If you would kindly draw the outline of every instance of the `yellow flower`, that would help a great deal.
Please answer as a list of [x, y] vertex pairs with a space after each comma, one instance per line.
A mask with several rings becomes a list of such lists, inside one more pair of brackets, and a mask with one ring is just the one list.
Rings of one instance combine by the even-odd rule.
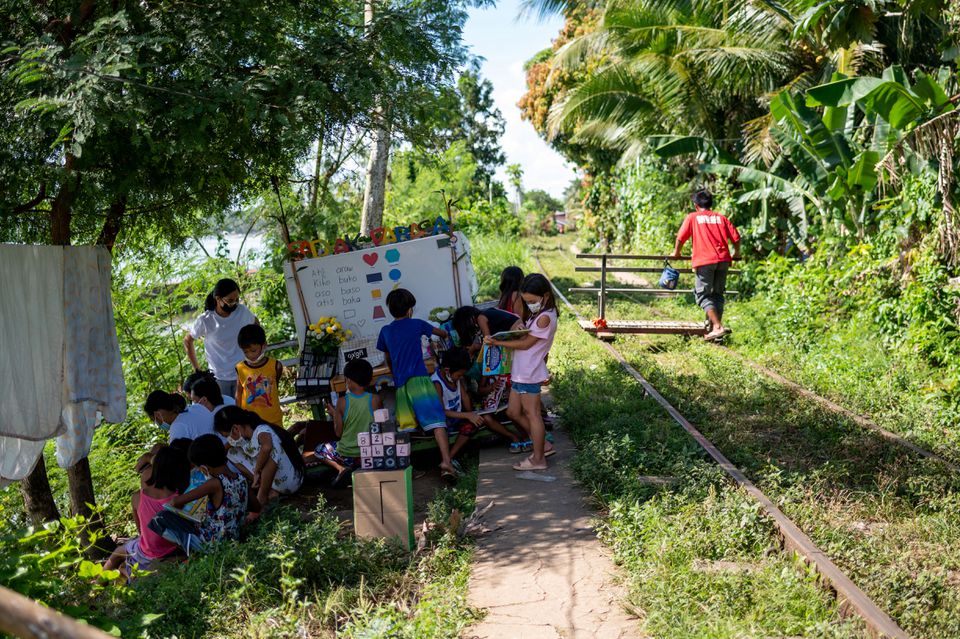
[[327, 333], [330, 334], [334, 333], [334, 329], [331, 327], [327, 327], [326, 330]]

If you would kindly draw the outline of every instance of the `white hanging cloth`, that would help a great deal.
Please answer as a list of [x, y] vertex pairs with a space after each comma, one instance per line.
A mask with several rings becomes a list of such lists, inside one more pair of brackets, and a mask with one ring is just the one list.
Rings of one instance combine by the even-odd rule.
[[57, 437], [57, 464], [68, 468], [88, 454], [94, 429], [102, 419], [116, 423], [126, 418], [126, 399], [110, 291], [112, 258], [106, 248], [89, 246], [72, 247], [0, 245], [0, 294], [6, 303], [0, 317], [0, 368], [10, 372], [5, 392], [0, 395], [0, 484], [24, 478], [32, 471], [47, 439]]

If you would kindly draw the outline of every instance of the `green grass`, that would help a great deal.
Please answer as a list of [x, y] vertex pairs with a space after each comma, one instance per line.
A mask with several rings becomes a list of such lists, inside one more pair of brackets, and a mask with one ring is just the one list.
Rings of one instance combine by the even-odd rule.
[[[757, 373], [739, 361], [700, 341], [671, 337], [619, 337], [617, 347], [654, 386], [742, 469], [870, 596], [914, 637], [960, 636], [960, 551], [955, 542], [960, 529], [958, 479], [944, 468], [884, 440]], [[884, 357], [839, 340], [849, 352], [833, 356], [847, 364], [834, 379], [828, 366], [820, 375], [838, 386], [858, 380], [867, 385], [872, 373], [878, 386], [899, 375], [885, 368]], [[610, 317], [699, 317], [699, 310], [678, 300], [642, 305], [619, 299], [610, 306]], [[575, 281], [570, 262], [555, 250], [547, 252], [546, 266], [562, 289]], [[574, 298], [582, 314], [596, 314], [591, 299]], [[742, 311], [734, 304], [727, 315], [735, 327]], [[602, 494], [624, 480], [598, 486]], [[866, 357], [862, 369], [855, 364], [858, 352]], [[621, 468], [628, 460], [620, 459], [617, 472], [630, 474]], [[650, 445], [639, 446], [649, 458]]]
[[[626, 570], [630, 605], [641, 619], [643, 632], [655, 637], [757, 637], [786, 636], [859, 637], [863, 629], [857, 621], [841, 621], [834, 599], [816, 584], [816, 579], [800, 564], [780, 552], [774, 529], [752, 501], [728, 483], [717, 467], [705, 459], [701, 450], [651, 399], [643, 398], [641, 387], [610, 358], [598, 343], [575, 326], [572, 316], [564, 315], [551, 358], [555, 381], [551, 390], [565, 427], [579, 446], [574, 466], [579, 479], [594, 496], [603, 513], [602, 539], [613, 549], [615, 560]], [[744, 571], [709, 571], [716, 561], [736, 562]], [[646, 484], [644, 476], [673, 477], [677, 482], [666, 486]], [[548, 269], [563, 264], [554, 251], [546, 259]]]

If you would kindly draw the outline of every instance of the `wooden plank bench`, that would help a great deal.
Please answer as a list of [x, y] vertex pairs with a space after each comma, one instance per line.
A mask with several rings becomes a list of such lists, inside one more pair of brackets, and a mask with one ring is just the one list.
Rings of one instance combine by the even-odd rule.
[[704, 336], [707, 331], [704, 322], [670, 321], [632, 320], [606, 320], [606, 326], [599, 329], [587, 320], [582, 320], [578, 323], [583, 330], [603, 336], [603, 334], [667, 334], [697, 336]]

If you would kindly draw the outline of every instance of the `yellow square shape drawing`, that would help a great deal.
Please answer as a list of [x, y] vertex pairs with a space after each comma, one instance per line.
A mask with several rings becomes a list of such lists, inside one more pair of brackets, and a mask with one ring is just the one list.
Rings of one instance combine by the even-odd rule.
[[373, 289], [371, 292], [371, 297], [374, 299], [380, 299], [382, 294], [381, 289]]

